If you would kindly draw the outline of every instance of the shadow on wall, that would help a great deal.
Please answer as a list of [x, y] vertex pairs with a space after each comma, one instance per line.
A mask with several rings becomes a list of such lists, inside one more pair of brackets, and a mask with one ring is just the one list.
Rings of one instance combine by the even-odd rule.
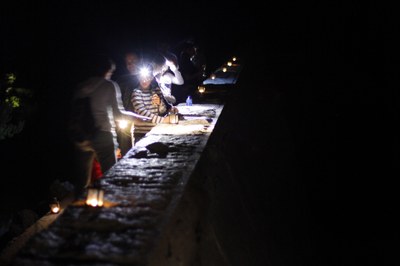
[[[337, 265], [333, 254], [338, 243], [330, 229], [334, 222], [325, 211], [320, 211], [322, 207], [331, 207], [335, 189], [324, 185], [332, 183], [328, 180], [315, 184], [310, 183], [306, 174], [311, 174], [312, 179], [327, 170], [317, 168], [306, 173], [308, 167], [300, 157], [308, 157], [312, 163], [317, 159], [310, 148], [304, 146], [303, 132], [298, 131], [290, 116], [297, 112], [302, 103], [293, 106], [289, 105], [287, 96], [283, 91], [278, 91], [271, 82], [263, 83], [262, 88], [255, 81], [247, 80], [243, 72], [234, 94], [228, 99], [199, 164], [199, 175], [203, 177], [204, 187], [208, 200], [207, 214], [210, 231], [220, 252], [227, 265]], [[324, 190], [325, 197], [316, 203], [309, 200], [319, 188]], [[252, 90], [248, 88], [258, 88], [258, 90]], [[246, 83], [246, 88], [240, 86]], [[321, 139], [318, 144], [324, 144]]]

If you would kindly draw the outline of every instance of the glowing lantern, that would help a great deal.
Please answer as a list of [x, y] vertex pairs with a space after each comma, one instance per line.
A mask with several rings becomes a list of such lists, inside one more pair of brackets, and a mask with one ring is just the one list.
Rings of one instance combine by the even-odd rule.
[[172, 124], [177, 124], [179, 123], [179, 119], [178, 114], [170, 113], [169, 116], [171, 125]]
[[87, 196], [86, 203], [88, 206], [97, 207], [102, 207], [104, 202], [103, 200], [104, 198], [104, 190], [102, 189], [98, 186], [95, 186], [88, 188], [88, 192]]
[[206, 86], [200, 86], [202, 85], [198, 86], [198, 89], [199, 93], [203, 94], [204, 93], [206, 88], [204, 87]]
[[61, 208], [59, 201], [58, 202], [57, 198], [53, 198], [53, 199], [50, 203], [49, 205], [51, 213], [55, 214], [60, 212]]

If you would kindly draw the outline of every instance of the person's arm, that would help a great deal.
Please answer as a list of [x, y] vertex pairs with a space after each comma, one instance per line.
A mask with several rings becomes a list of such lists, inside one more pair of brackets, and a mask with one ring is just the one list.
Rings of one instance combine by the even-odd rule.
[[166, 62], [167, 62], [166, 64], [170, 69], [173, 73], [173, 75], [168, 73], [171, 81], [171, 83], [178, 85], [182, 85], [184, 84], [184, 80], [182, 75], [180, 71], [179, 71], [177, 66], [172, 62], [167, 60]]
[[122, 103], [121, 92], [119, 87], [117, 83], [113, 82], [112, 83], [112, 84], [114, 88], [114, 97], [111, 97], [112, 101], [112, 107], [115, 117], [123, 117], [130, 120], [137, 121], [147, 121], [150, 119], [146, 116], [145, 116], [128, 111], [125, 110]]
[[176, 99], [172, 94], [170, 95], [164, 95], [165, 100], [170, 104], [172, 105], [176, 103]]
[[153, 89], [157, 96], [158, 96], [160, 104], [159, 110], [159, 114], [166, 114], [170, 112], [171, 112], [175, 113], [176, 111], [174, 105], [175, 102], [176, 104], [176, 98], [172, 95], [167, 95], [163, 94], [163, 93], [159, 87], [156, 87]]
[[151, 98], [148, 98], [148, 96], [142, 94], [141, 90], [139, 89], [135, 89], [132, 94], [132, 98], [131, 99], [134, 111], [140, 115], [145, 116], [151, 119], [151, 122], [156, 123], [162, 123], [166, 122], [166, 116], [165, 118], [161, 116], [156, 115], [150, 111], [151, 105], [152, 107]]

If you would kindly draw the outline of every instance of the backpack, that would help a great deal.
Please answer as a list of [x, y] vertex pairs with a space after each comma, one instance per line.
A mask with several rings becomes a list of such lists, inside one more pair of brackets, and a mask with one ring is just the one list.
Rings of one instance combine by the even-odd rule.
[[90, 99], [89, 97], [85, 97], [81, 98], [74, 98], [72, 101], [71, 108], [69, 116], [68, 129], [68, 134], [71, 140], [75, 142], [81, 142], [93, 139], [97, 131], [94, 118], [92, 114]]

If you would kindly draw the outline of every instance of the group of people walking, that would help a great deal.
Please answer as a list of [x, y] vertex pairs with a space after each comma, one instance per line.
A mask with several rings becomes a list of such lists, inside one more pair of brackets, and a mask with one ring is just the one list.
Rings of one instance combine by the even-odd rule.
[[[125, 54], [124, 59], [126, 73], [113, 78], [116, 65], [112, 59], [105, 55], [98, 55], [93, 62], [94, 72], [84, 81], [78, 85], [73, 97], [71, 109], [71, 117], [77, 113], [80, 117], [85, 111], [78, 110], [76, 103], [86, 99], [88, 113], [91, 117], [77, 122], [77, 119], [71, 119], [71, 128], [92, 127], [91, 134], [77, 134], [73, 129], [70, 134], [76, 152], [74, 164], [77, 190], [81, 192], [93, 182], [93, 173], [99, 174], [99, 171], [93, 171], [94, 163], [98, 163], [97, 168], [101, 168], [100, 174], [104, 174], [108, 170], [123, 156], [131, 149], [134, 144], [138, 141], [158, 123], [170, 123], [170, 113], [177, 114], [177, 109], [174, 105], [182, 101], [183, 93], [178, 93], [179, 97], [175, 97], [172, 92], [173, 86], [177, 86], [184, 93], [190, 94], [190, 88], [183, 85], [197, 86], [186, 73], [186, 68], [181, 72], [179, 68], [180, 58], [184, 58], [184, 50], [179, 58], [170, 52], [158, 51], [150, 58], [145, 58], [135, 51], [130, 51]], [[118, 123], [123, 120], [128, 122], [128, 129], [118, 128]]]

